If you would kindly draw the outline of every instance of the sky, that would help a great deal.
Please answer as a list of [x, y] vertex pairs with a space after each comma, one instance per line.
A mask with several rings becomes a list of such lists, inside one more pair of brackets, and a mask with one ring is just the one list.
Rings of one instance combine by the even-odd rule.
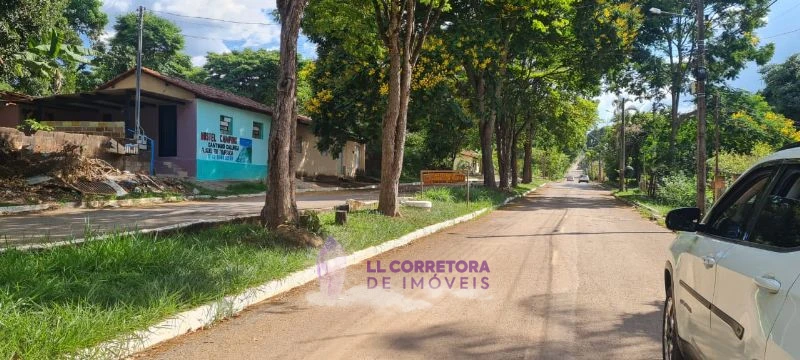
[[[771, 8], [767, 21], [767, 25], [756, 32], [764, 45], [771, 42], [775, 44], [775, 53], [769, 64], [782, 63], [790, 56], [796, 53], [800, 53], [800, 21], [796, 21], [800, 16], [800, 0], [778, 0]], [[747, 67], [740, 73], [738, 78], [728, 82], [729, 86], [755, 92], [764, 88], [764, 83], [758, 71], [760, 67], [754, 63], [749, 63]], [[595, 100], [599, 100], [598, 113], [602, 123], [608, 123], [613, 116], [612, 109], [612, 102], [618, 97], [611, 93], [604, 93]], [[680, 113], [694, 110], [693, 97], [683, 96], [679, 108]], [[633, 103], [633, 106], [651, 110], [652, 104], [648, 101]]]
[[[114, 20], [118, 15], [134, 11], [140, 5], [153, 12], [172, 21], [181, 28], [186, 40], [186, 52], [191, 56], [193, 64], [198, 66], [205, 63], [205, 55], [209, 52], [223, 53], [248, 47], [253, 48], [278, 49], [280, 29], [271, 15], [275, 8], [275, 0], [103, 0], [103, 8], [110, 18], [106, 36], [112, 36]], [[756, 31], [764, 44], [772, 41], [775, 45], [775, 53], [770, 63], [781, 63], [794, 53], [800, 52], [800, 6], [800, 0], [777, 0], [771, 9], [768, 19], [768, 25]], [[731, 86], [752, 91], [759, 91], [764, 85], [755, 63], [750, 63], [741, 73], [738, 78], [729, 82]], [[605, 124], [613, 117], [612, 104], [617, 95], [605, 93], [598, 97], [598, 115]], [[299, 53], [306, 58], [316, 58], [316, 46], [301, 35], [298, 46]], [[678, 111], [685, 112], [694, 109], [692, 97], [684, 96]], [[646, 101], [631, 104], [642, 109], [651, 109], [651, 103]], [[177, 16], [172, 14], [194, 17], [201, 17], [234, 21], [239, 23], [217, 21]]]

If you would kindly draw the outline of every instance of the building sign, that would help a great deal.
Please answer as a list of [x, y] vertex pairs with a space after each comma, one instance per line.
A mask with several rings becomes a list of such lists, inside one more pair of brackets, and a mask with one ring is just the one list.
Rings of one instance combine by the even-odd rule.
[[441, 184], [466, 183], [466, 177], [464, 173], [460, 171], [446, 170], [422, 170], [421, 173], [421, 181], [423, 185]]
[[224, 161], [249, 164], [252, 163], [252, 139], [241, 138], [229, 135], [220, 135], [209, 132], [200, 132], [200, 158], [206, 160]]

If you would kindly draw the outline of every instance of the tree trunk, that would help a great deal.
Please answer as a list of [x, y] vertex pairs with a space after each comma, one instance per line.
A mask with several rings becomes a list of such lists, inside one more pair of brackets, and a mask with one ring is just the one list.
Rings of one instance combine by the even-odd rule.
[[[401, 167], [396, 166], [398, 154], [400, 158], [399, 164], [402, 165], [402, 140], [400, 149], [397, 148], [398, 138], [405, 136], [405, 131], [397, 132], [400, 125], [401, 110], [403, 102], [402, 98], [403, 92], [401, 88], [404, 81], [403, 76], [403, 56], [401, 52], [400, 29], [400, 14], [395, 14], [389, 20], [386, 43], [389, 53], [390, 60], [387, 107], [382, 122], [382, 152], [380, 189], [378, 210], [386, 216], [395, 216], [399, 215], [397, 195], [399, 191], [399, 182]], [[393, 1], [391, 6], [397, 6]]]
[[670, 123], [671, 129], [669, 141], [668, 163], [669, 163], [671, 167], [674, 167], [676, 158], [675, 154], [677, 137], [679, 126], [678, 110], [680, 98], [680, 92], [672, 91], [671, 94], [671, 116]]
[[478, 102], [478, 111], [480, 115], [479, 133], [481, 149], [481, 156], [484, 181], [484, 186], [491, 188], [496, 188], [497, 184], [495, 180], [495, 171], [492, 156], [493, 151], [492, 140], [492, 136], [494, 132], [494, 118], [487, 113], [485, 95], [486, 87], [485, 80], [481, 75], [476, 81], [476, 95]]
[[533, 139], [535, 134], [534, 131], [534, 125], [532, 120], [529, 120], [527, 127], [527, 133], [526, 138], [524, 142], [524, 154], [523, 173], [523, 177], [522, 182], [526, 184], [532, 183], [532, 153]]
[[281, 21], [280, 50], [280, 71], [278, 76], [277, 97], [274, 118], [270, 129], [268, 155], [269, 172], [267, 178], [267, 190], [264, 207], [261, 212], [262, 221], [267, 228], [274, 229], [285, 223], [295, 222], [297, 218], [297, 211], [294, 181], [295, 177], [293, 144], [296, 136], [296, 116], [297, 40], [300, 27], [300, 20], [307, 2], [306, 0], [277, 0], [277, 6]]
[[515, 189], [518, 185], [519, 175], [519, 171], [517, 163], [517, 153], [518, 137], [517, 135], [513, 136], [512, 143], [510, 150], [510, 154], [511, 166], [510, 165], [511, 173], [511, 187]]

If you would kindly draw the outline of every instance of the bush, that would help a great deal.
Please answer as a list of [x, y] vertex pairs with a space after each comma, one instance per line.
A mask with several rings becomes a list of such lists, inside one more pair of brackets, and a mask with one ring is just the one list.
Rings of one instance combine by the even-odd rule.
[[34, 119], [26, 119], [21, 124], [17, 126], [17, 130], [23, 131], [26, 135], [30, 135], [39, 131], [52, 131], [55, 129], [51, 126], [47, 125], [41, 123]]
[[669, 205], [681, 207], [690, 207], [696, 205], [696, 178], [688, 176], [682, 173], [670, 175], [662, 179], [662, 183], [658, 188], [656, 192], [656, 197], [659, 201]]
[[424, 190], [423, 192], [419, 193], [418, 197], [422, 199], [434, 201], [451, 202], [455, 202], [455, 195], [452, 188], [444, 187], [433, 187]]
[[298, 227], [318, 235], [322, 235], [323, 231], [322, 222], [319, 216], [318, 212], [311, 210], [306, 210], [299, 216], [298, 223]]

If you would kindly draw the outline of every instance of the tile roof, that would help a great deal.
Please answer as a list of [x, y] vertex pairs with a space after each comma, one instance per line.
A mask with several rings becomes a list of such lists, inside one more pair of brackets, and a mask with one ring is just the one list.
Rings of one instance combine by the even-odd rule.
[[[155, 77], [192, 93], [199, 98], [249, 110], [266, 114], [272, 117], [274, 112], [272, 108], [265, 105], [254, 100], [206, 85], [196, 83], [182, 79], [164, 75], [154, 70], [142, 67], [142, 73]], [[104, 84], [97, 89], [102, 90], [112, 86], [136, 72], [134, 67]], [[298, 121], [308, 124], [312, 121], [308, 116], [298, 115]]]

